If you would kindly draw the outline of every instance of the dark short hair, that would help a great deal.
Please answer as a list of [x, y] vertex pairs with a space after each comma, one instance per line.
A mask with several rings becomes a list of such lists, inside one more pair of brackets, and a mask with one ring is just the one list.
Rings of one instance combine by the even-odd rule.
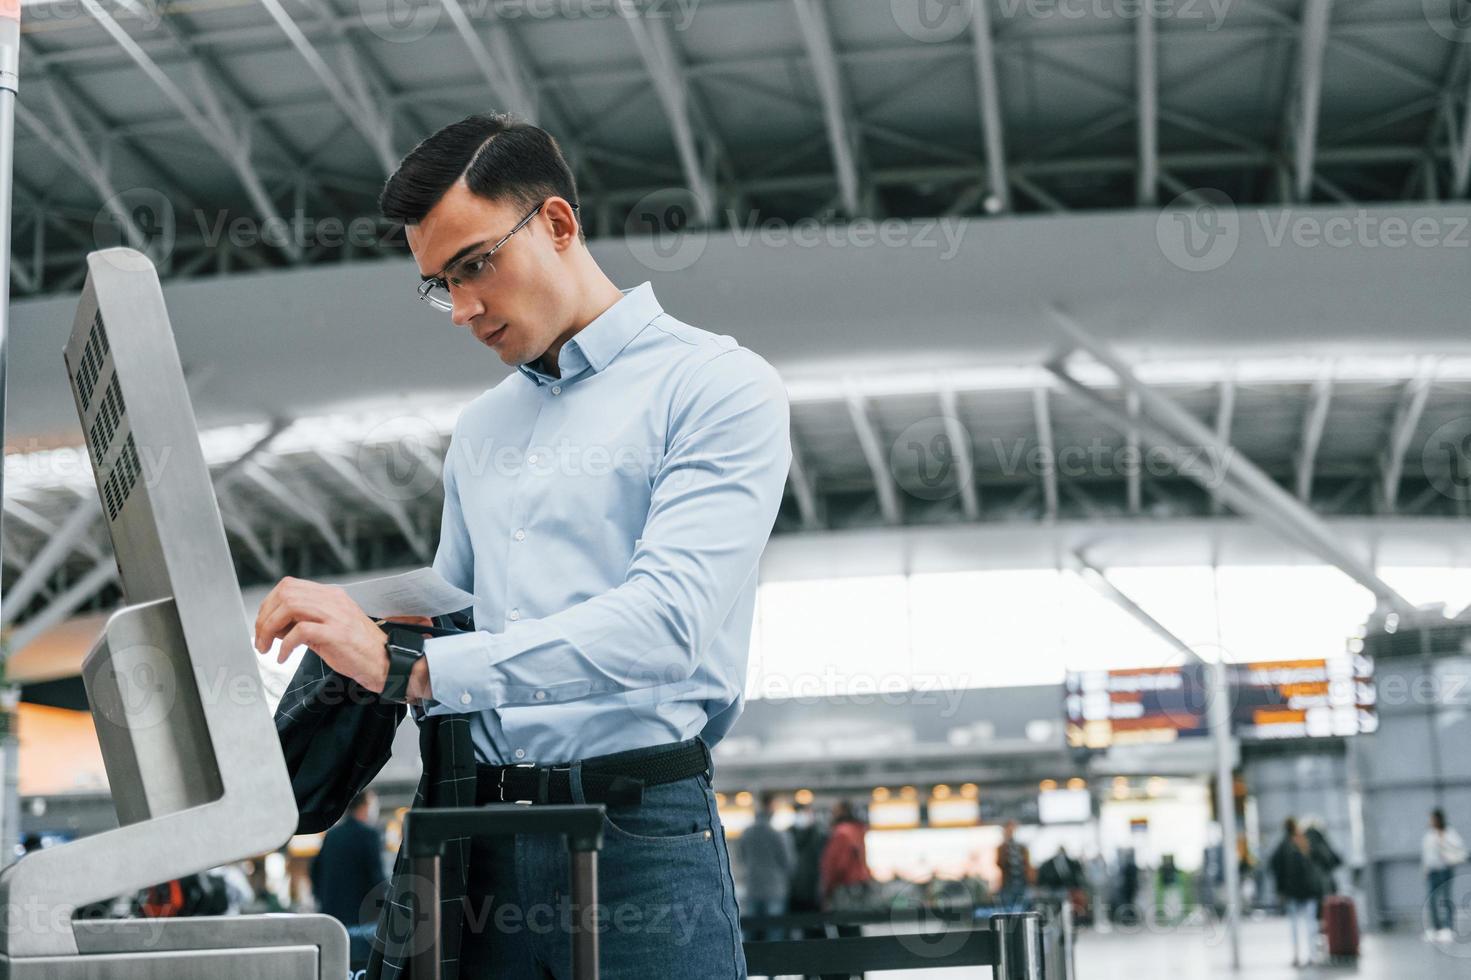
[[1287, 817], [1284, 822], [1284, 831], [1287, 836], [1295, 835], [1297, 831], [1297, 823], [1296, 819], [1292, 817]]
[[1446, 819], [1443, 809], [1438, 807], [1432, 810], [1431, 815], [1432, 822], [1436, 828], [1442, 830], [1446, 828]]
[[560, 196], [573, 205], [579, 204], [574, 176], [555, 138], [545, 130], [503, 113], [473, 115], [442, 128], [415, 146], [385, 183], [379, 198], [379, 208], [385, 219], [416, 226], [462, 176], [473, 193], [493, 201], [511, 201], [529, 210], [550, 196]]
[[355, 813], [369, 802], [376, 794], [371, 788], [365, 788], [354, 796], [350, 804], [348, 812]]

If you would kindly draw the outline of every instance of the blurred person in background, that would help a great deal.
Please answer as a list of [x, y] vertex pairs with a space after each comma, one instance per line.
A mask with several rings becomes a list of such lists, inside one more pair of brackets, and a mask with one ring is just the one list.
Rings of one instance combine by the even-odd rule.
[[321, 849], [311, 864], [312, 887], [320, 911], [337, 919], [349, 928], [378, 920], [378, 909], [370, 906], [369, 898], [380, 889], [386, 878], [384, 867], [382, 838], [376, 826], [378, 808], [376, 794], [371, 790], [365, 790], [354, 799], [346, 816], [326, 834]]
[[1014, 838], [1018, 823], [1014, 820], [1007, 820], [1003, 830], [1003, 839], [997, 850], [996, 863], [1001, 875], [1001, 884], [998, 896], [998, 904], [1006, 911], [1024, 911], [1028, 904], [1029, 887], [1035, 882], [1035, 872], [1032, 866], [1028, 848]]
[[[872, 880], [866, 857], [866, 824], [859, 818], [851, 801], [839, 800], [832, 807], [832, 826], [823, 850], [820, 865], [821, 896], [824, 910], [839, 911], [863, 908], [870, 899]], [[861, 927], [854, 925], [838, 924], [835, 931], [839, 938], [861, 936]], [[824, 975], [824, 980], [841, 980], [841, 975]]]
[[[777, 801], [776, 794], [767, 792], [762, 794], [759, 808], [754, 823], [743, 832], [736, 842], [736, 848], [745, 879], [746, 912], [755, 917], [783, 916], [788, 912], [789, 892], [796, 863], [795, 849], [791, 838], [771, 825]], [[757, 932], [748, 931], [748, 939], [775, 941], [785, 937], [782, 930], [768, 929]]]
[[1309, 843], [1310, 855], [1322, 881], [1324, 895], [1338, 893], [1339, 888], [1335, 873], [1344, 862], [1329, 842], [1320, 820], [1313, 818], [1305, 823], [1304, 835]]
[[1293, 947], [1293, 967], [1310, 966], [1316, 945], [1318, 904], [1322, 894], [1322, 877], [1312, 858], [1310, 842], [1292, 817], [1284, 822], [1284, 835], [1269, 861], [1277, 891], [1288, 917]]
[[1422, 841], [1422, 862], [1427, 878], [1430, 925], [1425, 934], [1426, 941], [1450, 942], [1455, 939], [1455, 905], [1452, 893], [1452, 883], [1456, 867], [1469, 859], [1467, 849], [1461, 837], [1455, 829], [1448, 827], [1443, 809], [1437, 808], [1431, 812], [1430, 825]]
[[821, 910], [821, 861], [827, 838], [826, 830], [818, 823], [815, 812], [809, 804], [796, 803], [794, 807], [794, 821], [790, 833], [794, 854], [794, 867], [789, 888], [789, 910], [794, 913], [815, 912]]

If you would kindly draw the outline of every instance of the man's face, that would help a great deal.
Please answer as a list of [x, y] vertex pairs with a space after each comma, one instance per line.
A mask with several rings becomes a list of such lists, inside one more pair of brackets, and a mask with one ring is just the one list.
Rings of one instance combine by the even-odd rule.
[[[507, 365], [514, 366], [536, 360], [570, 324], [572, 315], [563, 266], [568, 236], [554, 234], [554, 225], [546, 207], [496, 252], [489, 268], [472, 281], [450, 287], [455, 308], [450, 315], [453, 322], [468, 329], [477, 340], [494, 350]], [[512, 201], [492, 201], [472, 193], [462, 180], [453, 185], [419, 224], [406, 227], [406, 237], [422, 276], [439, 275], [449, 263], [487, 252], [521, 220], [530, 209]]]

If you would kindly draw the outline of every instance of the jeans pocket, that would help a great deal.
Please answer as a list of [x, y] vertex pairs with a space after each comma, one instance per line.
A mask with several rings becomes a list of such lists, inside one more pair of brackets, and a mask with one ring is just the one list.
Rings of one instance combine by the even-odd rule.
[[608, 805], [605, 810], [604, 827], [606, 835], [612, 839], [643, 845], [677, 846], [709, 842], [713, 837], [708, 808], [704, 800], [702, 788], [695, 778], [646, 787], [642, 803]]

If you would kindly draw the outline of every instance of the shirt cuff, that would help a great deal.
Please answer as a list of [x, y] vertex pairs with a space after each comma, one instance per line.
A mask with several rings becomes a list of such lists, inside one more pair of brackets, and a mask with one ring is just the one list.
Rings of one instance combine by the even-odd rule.
[[432, 716], [451, 713], [476, 712], [495, 707], [489, 673], [495, 660], [492, 649], [496, 641], [495, 635], [484, 631], [473, 631], [459, 635], [427, 638], [424, 645], [424, 655], [427, 661], [432, 696], [426, 708], [426, 714]]

